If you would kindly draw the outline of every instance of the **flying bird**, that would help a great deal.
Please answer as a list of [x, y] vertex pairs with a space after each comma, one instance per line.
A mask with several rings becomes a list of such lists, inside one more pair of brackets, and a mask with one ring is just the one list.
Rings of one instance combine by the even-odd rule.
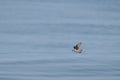
[[82, 52], [81, 45], [83, 43], [80, 42], [78, 43], [74, 46], [72, 51], [74, 51], [76, 53], [81, 53]]

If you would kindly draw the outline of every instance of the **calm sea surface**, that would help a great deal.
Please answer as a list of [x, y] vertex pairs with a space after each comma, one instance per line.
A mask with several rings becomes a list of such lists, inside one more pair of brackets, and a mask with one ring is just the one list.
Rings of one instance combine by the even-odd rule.
[[[120, 0], [0, 0], [0, 80], [120, 80]], [[76, 54], [72, 52], [73, 45], [79, 42], [82, 42], [82, 46], [83, 50], [82, 54]]]

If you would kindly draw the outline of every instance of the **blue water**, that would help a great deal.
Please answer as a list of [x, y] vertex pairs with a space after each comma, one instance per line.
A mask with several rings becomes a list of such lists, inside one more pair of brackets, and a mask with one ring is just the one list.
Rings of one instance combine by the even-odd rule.
[[[120, 0], [0, 0], [0, 80], [120, 80]], [[81, 41], [83, 50], [82, 54], [76, 54], [72, 52], [73, 45]]]

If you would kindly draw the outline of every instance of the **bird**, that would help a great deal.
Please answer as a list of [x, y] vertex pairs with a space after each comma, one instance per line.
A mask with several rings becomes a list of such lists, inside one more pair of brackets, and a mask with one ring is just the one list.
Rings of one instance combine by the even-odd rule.
[[82, 42], [77, 43], [75, 46], [74, 46], [72, 51], [74, 51], [76, 53], [82, 53], [82, 49], [80, 48], [82, 43]]

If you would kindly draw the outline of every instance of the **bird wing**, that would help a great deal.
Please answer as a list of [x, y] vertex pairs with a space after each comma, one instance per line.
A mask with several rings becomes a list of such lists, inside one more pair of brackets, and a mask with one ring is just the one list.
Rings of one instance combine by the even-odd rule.
[[73, 48], [77, 50], [79, 50], [80, 46], [82, 43], [80, 42], [73, 47]]
[[76, 44], [76, 49], [77, 51], [80, 47], [80, 44]]

